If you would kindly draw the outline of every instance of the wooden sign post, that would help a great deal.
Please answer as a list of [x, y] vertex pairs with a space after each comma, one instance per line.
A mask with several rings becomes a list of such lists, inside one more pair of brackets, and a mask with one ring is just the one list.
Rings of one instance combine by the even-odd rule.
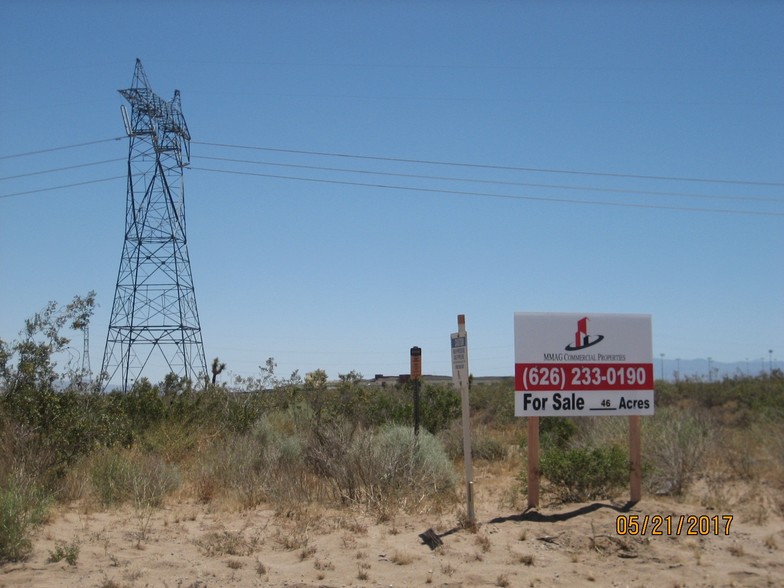
[[469, 381], [470, 374], [468, 364], [468, 357], [467, 334], [465, 327], [465, 315], [460, 314], [457, 318], [459, 332], [451, 334], [452, 376], [453, 385], [459, 390], [461, 395], [464, 457], [466, 486], [467, 516], [468, 522], [472, 527], [476, 524], [474, 507], [473, 488], [472, 460], [470, 426]]
[[528, 508], [537, 508], [539, 499], [540, 472], [539, 467], [539, 417], [533, 416], [527, 417], [527, 448], [528, 446], [527, 466]]
[[630, 462], [630, 500], [633, 504], [639, 502], [641, 498], [641, 483], [642, 479], [641, 454], [641, 417], [638, 415], [629, 416], [629, 440]]

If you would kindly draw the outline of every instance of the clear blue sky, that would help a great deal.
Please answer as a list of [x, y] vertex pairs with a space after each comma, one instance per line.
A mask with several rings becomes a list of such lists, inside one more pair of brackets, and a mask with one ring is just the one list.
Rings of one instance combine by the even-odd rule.
[[[130, 87], [136, 57], [141, 58], [154, 91], [168, 99], [177, 88], [192, 136], [192, 167], [185, 176], [189, 247], [207, 359], [219, 356], [234, 375], [254, 375], [267, 357], [275, 357], [281, 374], [324, 368], [331, 378], [354, 369], [366, 375], [407, 373], [410, 346], [423, 348], [423, 372], [449, 374], [449, 338], [460, 312], [467, 316], [471, 371], [478, 376], [513, 374], [513, 312], [624, 312], [652, 314], [655, 357], [728, 361], [783, 357], [784, 331], [784, 5], [780, 2], [358, 2], [121, 2], [5, 0], [0, 12], [0, 338], [15, 339], [25, 319], [48, 303], [97, 290], [99, 306], [90, 330], [92, 368], [100, 368], [123, 238], [127, 138], [15, 158], [22, 153], [124, 137], [118, 89]], [[415, 160], [410, 162], [301, 154], [302, 151]], [[116, 179], [53, 190], [43, 189], [108, 178]], [[262, 147], [268, 150], [223, 148], [214, 144]], [[435, 165], [433, 161], [473, 164], [469, 166]], [[254, 160], [254, 164], [208, 159]]]

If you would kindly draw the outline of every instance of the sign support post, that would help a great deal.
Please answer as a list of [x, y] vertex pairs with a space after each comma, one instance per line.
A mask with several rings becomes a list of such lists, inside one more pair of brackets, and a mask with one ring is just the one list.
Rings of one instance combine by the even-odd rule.
[[641, 457], [641, 417], [638, 415], [633, 415], [629, 417], [629, 440], [630, 462], [630, 501], [635, 504], [641, 500], [641, 480], [642, 476]]
[[470, 426], [469, 380], [467, 333], [465, 327], [465, 315], [460, 314], [457, 318], [459, 332], [451, 334], [452, 374], [453, 385], [460, 391], [461, 395], [463, 438], [464, 461], [466, 485], [467, 517], [469, 525], [473, 527], [476, 523], [474, 507], [472, 461]]
[[528, 449], [527, 472], [528, 502], [528, 508], [537, 508], [539, 500], [539, 484], [540, 480], [539, 461], [539, 417], [530, 415], [527, 419]]

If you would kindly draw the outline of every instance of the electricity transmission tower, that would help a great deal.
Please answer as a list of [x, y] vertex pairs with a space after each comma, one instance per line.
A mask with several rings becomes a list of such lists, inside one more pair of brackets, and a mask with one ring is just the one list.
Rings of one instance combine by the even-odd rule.
[[172, 101], [165, 101], [152, 91], [141, 62], [137, 58], [131, 88], [118, 91], [131, 105], [130, 117], [123, 104], [121, 109], [129, 143], [125, 236], [101, 371], [104, 389], [114, 382], [127, 392], [148, 365], [189, 379], [195, 383], [208, 374], [187, 246], [184, 201], [183, 168], [189, 164], [190, 135], [181, 110], [179, 91], [175, 90]]

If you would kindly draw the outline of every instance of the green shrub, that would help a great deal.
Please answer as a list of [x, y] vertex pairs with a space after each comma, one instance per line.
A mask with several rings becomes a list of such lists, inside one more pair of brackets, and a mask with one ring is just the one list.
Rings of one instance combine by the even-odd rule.
[[78, 542], [74, 540], [70, 543], [66, 543], [61, 541], [56, 541], [55, 549], [51, 551], [48, 560], [49, 563], [56, 563], [65, 560], [70, 566], [75, 566], [77, 561], [80, 550]]
[[501, 425], [515, 422], [514, 409], [514, 378], [504, 378], [497, 382], [479, 383], [475, 381], [471, 384], [469, 396], [470, 407], [472, 414], [478, 413], [482, 422], [486, 424]]
[[[563, 449], [573, 444], [578, 431], [577, 425], [570, 419], [563, 417], [546, 417], [540, 418], [539, 425], [539, 436], [540, 448], [544, 450], [556, 448]], [[526, 448], [527, 444], [527, 436], [523, 436], [520, 441], [520, 448]]]
[[563, 417], [547, 417], [540, 420], [540, 446], [545, 449], [552, 448], [557, 448], [562, 449], [566, 448], [577, 432], [577, 427], [574, 422]]
[[580, 502], [600, 498], [611, 498], [616, 490], [628, 481], [629, 471], [628, 457], [623, 450], [616, 446], [605, 447], [564, 449], [555, 447], [544, 452], [540, 460], [541, 474], [554, 484], [556, 493], [565, 502]]
[[0, 563], [8, 561], [16, 561], [24, 559], [28, 556], [32, 548], [31, 536], [35, 528], [45, 520], [50, 502], [49, 496], [37, 485], [22, 474], [17, 474], [10, 477], [0, 488]]
[[96, 393], [82, 393], [73, 389], [58, 391], [51, 388], [36, 388], [28, 386], [18, 386], [2, 395], [2, 408], [11, 429], [22, 432], [24, 436], [25, 452], [47, 460], [39, 463], [41, 482], [51, 487], [56, 481], [63, 477], [68, 468], [80, 458], [98, 447], [126, 443], [129, 439], [129, 429], [122, 413], [109, 398]]
[[425, 384], [422, 388], [420, 396], [420, 410], [421, 426], [432, 434], [448, 428], [451, 423], [461, 415], [461, 399], [456, 390], [450, 385]]

